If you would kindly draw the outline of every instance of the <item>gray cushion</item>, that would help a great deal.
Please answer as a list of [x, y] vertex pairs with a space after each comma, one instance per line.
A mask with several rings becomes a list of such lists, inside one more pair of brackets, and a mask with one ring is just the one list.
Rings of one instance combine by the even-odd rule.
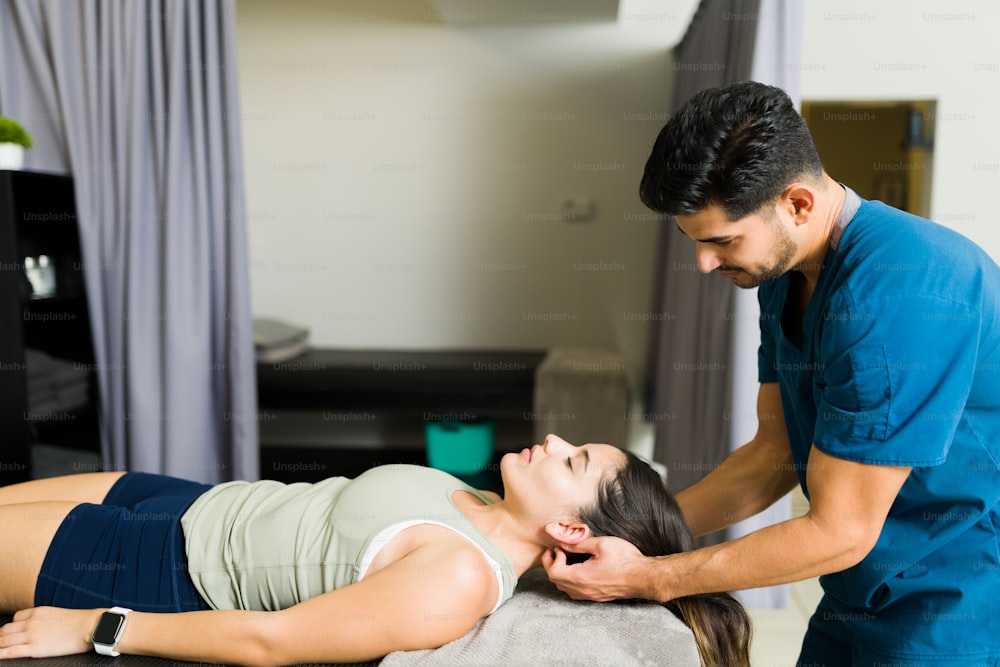
[[629, 602], [597, 603], [573, 601], [550, 583], [542, 569], [535, 569], [522, 576], [515, 595], [463, 637], [438, 649], [393, 653], [382, 660], [381, 667], [536, 667], [540, 665], [558, 665], [562, 667], [622, 666], [697, 667], [700, 663], [693, 634], [681, 621], [662, 605], [650, 602]]

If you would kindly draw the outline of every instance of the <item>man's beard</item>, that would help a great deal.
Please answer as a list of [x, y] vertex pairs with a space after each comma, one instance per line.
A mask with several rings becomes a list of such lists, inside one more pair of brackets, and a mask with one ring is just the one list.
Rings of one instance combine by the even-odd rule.
[[730, 272], [737, 271], [740, 273], [733, 277], [733, 282], [740, 288], [749, 289], [757, 287], [762, 284], [778, 278], [789, 270], [798, 249], [797, 245], [783, 228], [775, 223], [774, 227], [777, 231], [777, 238], [767, 262], [751, 269], [735, 266], [721, 266], [716, 269], [720, 272]]

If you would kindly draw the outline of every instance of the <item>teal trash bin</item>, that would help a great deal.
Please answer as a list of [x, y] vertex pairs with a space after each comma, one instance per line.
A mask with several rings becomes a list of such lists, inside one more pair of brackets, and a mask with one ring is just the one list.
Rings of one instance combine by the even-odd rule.
[[485, 472], [492, 462], [495, 444], [495, 428], [493, 419], [479, 419], [472, 421], [425, 421], [425, 434], [427, 458], [429, 466], [454, 474], [476, 474]]

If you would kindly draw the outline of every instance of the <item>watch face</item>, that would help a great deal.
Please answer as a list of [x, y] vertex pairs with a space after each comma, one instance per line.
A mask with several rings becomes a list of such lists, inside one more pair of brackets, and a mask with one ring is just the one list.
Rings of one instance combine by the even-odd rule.
[[110, 612], [105, 612], [101, 616], [92, 636], [93, 642], [112, 646], [116, 643], [120, 630], [125, 620], [125, 616], [121, 614]]

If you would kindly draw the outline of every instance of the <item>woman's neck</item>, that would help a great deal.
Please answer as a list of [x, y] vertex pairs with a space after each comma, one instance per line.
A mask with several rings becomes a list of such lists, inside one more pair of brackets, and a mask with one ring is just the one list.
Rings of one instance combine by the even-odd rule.
[[456, 506], [484, 536], [496, 545], [507, 556], [518, 578], [528, 570], [541, 566], [541, 556], [548, 547], [543, 541], [543, 532], [534, 533], [526, 528], [524, 524], [513, 515], [502, 500], [491, 504], [485, 504], [470, 494], [463, 492], [456, 492], [452, 497]]

